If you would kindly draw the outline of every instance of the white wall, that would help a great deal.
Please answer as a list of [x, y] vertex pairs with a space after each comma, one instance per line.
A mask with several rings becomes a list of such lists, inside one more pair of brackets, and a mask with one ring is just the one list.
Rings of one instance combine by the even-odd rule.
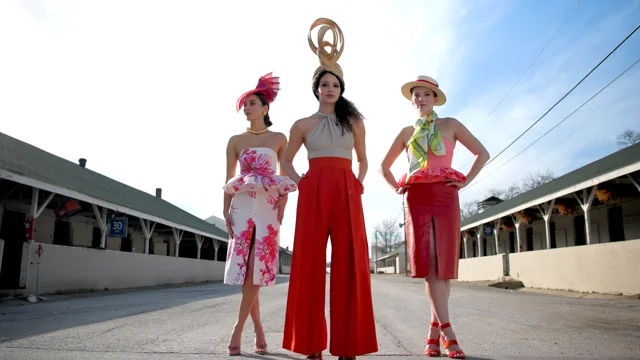
[[562, 248], [539, 251], [510, 254], [509, 259], [510, 273], [511, 277], [521, 280], [526, 287], [587, 292], [634, 294], [640, 294], [640, 244], [640, 240], [630, 240], [626, 241]]
[[491, 256], [486, 256], [464, 259], [459, 259], [458, 280], [463, 281], [497, 280], [504, 276], [504, 264], [507, 255], [495, 255]]
[[393, 266], [391, 267], [379, 267], [377, 270], [378, 273], [393, 274], [397, 273], [397, 267]]
[[[225, 262], [159, 256], [107, 250], [42, 244], [43, 252], [39, 267], [39, 294], [67, 290], [112, 289], [207, 281], [221, 281], [223, 278]], [[35, 293], [38, 265], [30, 265], [28, 277], [27, 290], [31, 293]], [[30, 251], [31, 257], [31, 262], [39, 262], [35, 253], [39, 243], [32, 243]]]

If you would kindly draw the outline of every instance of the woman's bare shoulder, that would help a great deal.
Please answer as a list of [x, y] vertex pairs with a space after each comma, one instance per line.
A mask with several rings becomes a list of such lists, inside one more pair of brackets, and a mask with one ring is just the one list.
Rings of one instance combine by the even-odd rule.
[[402, 128], [399, 133], [399, 137], [401, 137], [405, 140], [408, 141], [408, 139], [413, 135], [415, 128], [414, 130], [414, 126], [406, 126]]
[[311, 116], [307, 117], [301, 118], [295, 121], [294, 122], [291, 128], [291, 130], [295, 130], [302, 131], [308, 130], [310, 128], [315, 127], [319, 119], [316, 117]]
[[438, 120], [439, 126], [457, 126], [461, 125], [460, 120], [459, 122], [456, 118], [450, 117], [446, 117], [442, 118], [439, 118]]

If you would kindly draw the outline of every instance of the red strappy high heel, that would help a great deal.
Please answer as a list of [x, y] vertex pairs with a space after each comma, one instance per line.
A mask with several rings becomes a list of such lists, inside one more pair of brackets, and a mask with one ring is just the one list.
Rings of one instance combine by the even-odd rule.
[[[424, 351], [424, 354], [429, 357], [438, 357], [442, 354], [439, 348], [440, 346], [440, 338], [439, 336], [436, 338], [427, 338], [426, 342], [427, 346]], [[430, 325], [431, 327], [435, 327], [439, 329], [439, 323], [435, 322], [431, 322]], [[439, 346], [437, 350], [436, 350], [428, 348], [430, 344]]]
[[[459, 345], [456, 339], [447, 341], [444, 335], [444, 333], [442, 333], [442, 341], [444, 345], [448, 358], [459, 359], [465, 359], [466, 357], [463, 351], [461, 350], [460, 350], [449, 352], [446, 350], [452, 345]], [[440, 330], [450, 327], [451, 327], [451, 323], [447, 323], [440, 326]]]

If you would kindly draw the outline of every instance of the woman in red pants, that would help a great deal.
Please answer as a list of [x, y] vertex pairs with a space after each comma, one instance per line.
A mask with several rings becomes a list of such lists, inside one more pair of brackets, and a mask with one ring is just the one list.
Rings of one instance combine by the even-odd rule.
[[[368, 249], [361, 198], [364, 189], [362, 184], [368, 167], [365, 149], [365, 129], [362, 116], [353, 104], [343, 97], [344, 85], [342, 70], [336, 62], [343, 50], [328, 53], [322, 48], [316, 49], [309, 34], [310, 46], [320, 59], [321, 65], [313, 75], [313, 92], [319, 103], [319, 110], [311, 116], [296, 121], [291, 129], [289, 141], [281, 162], [283, 170], [298, 186], [299, 194], [291, 272], [285, 322], [283, 348], [306, 355], [308, 359], [322, 359], [322, 352], [327, 346], [327, 332], [325, 315], [326, 247], [329, 236], [332, 243], [330, 290], [330, 353], [342, 359], [355, 359], [355, 356], [377, 352], [377, 343], [371, 295]], [[309, 171], [301, 177], [291, 163], [303, 143], [308, 151]], [[333, 21], [319, 18], [310, 28], [321, 25], [318, 44], [323, 44], [322, 37], [326, 31], [333, 31], [335, 43], [342, 39], [341, 31]], [[352, 153], [355, 148], [358, 164], [358, 177], [352, 172]]]
[[[426, 291], [431, 307], [431, 325], [425, 352], [426, 356], [440, 356], [440, 333], [448, 358], [464, 359], [465, 355], [459, 346], [449, 320], [448, 301], [450, 290], [450, 279], [457, 279], [460, 248], [460, 214], [458, 192], [475, 178], [489, 158], [487, 150], [458, 120], [451, 118], [439, 118], [433, 107], [443, 105], [447, 100], [435, 79], [420, 75], [417, 80], [406, 83], [402, 88], [403, 95], [411, 101], [419, 116], [414, 125], [405, 127], [396, 138], [381, 164], [380, 171], [386, 181], [396, 192], [405, 196], [405, 228], [412, 278], [426, 278]], [[451, 168], [453, 153], [457, 140], [477, 157], [466, 176]], [[403, 150], [407, 153], [409, 164], [407, 173], [397, 182], [389, 169]]]

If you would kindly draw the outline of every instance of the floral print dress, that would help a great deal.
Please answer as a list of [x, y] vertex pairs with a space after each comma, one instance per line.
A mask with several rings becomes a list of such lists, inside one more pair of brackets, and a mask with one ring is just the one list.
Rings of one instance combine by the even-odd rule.
[[[225, 192], [233, 195], [230, 211], [232, 216], [234, 237], [229, 243], [225, 268], [224, 283], [232, 285], [242, 285], [245, 279], [247, 266], [252, 245], [256, 248], [253, 272], [253, 285], [274, 286], [278, 265], [279, 243], [279, 235], [280, 225], [277, 220], [277, 210], [273, 208], [281, 194], [297, 191], [297, 185], [287, 177], [276, 175], [277, 165], [277, 153], [269, 148], [257, 147], [244, 149], [239, 155], [240, 175], [230, 179], [224, 187]], [[255, 242], [252, 244], [252, 235], [255, 230]]]

